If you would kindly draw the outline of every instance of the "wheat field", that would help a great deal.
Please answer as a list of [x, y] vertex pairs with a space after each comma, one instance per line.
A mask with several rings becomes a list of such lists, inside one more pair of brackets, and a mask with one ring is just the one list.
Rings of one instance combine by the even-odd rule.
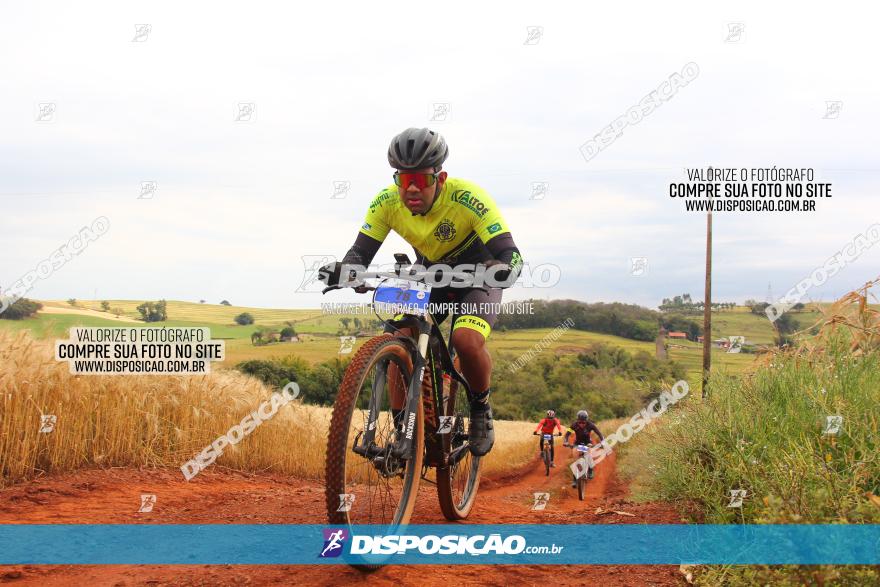
[[[0, 330], [0, 487], [43, 474], [70, 471], [86, 467], [179, 467], [269, 398], [273, 392], [255, 378], [230, 370], [195, 376], [122, 375], [70, 375], [66, 363], [55, 362], [52, 343], [33, 339], [28, 331], [14, 332]], [[213, 466], [244, 471], [272, 471], [306, 479], [322, 479], [331, 409], [308, 405], [296, 400], [280, 408], [277, 414], [234, 446], [229, 446]], [[485, 475], [516, 467], [534, 458], [531, 422], [498, 422], [496, 447], [484, 461]], [[46, 433], [43, 416], [55, 416], [54, 427]]]

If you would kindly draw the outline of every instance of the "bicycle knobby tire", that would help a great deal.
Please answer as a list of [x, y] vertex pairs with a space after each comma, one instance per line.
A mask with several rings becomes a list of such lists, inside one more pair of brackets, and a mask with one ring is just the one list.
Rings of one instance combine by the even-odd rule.
[[[396, 358], [395, 364], [402, 367], [403, 380], [409, 382], [413, 370], [411, 348], [401, 337], [384, 334], [369, 340], [358, 350], [344, 374], [333, 408], [326, 454], [325, 483], [325, 495], [329, 524], [351, 524], [349, 512], [338, 512], [340, 494], [346, 493], [346, 458], [361, 458], [352, 452], [354, 436], [351, 430], [351, 423], [358, 397], [368, 375], [376, 364], [385, 359]], [[417, 496], [424, 452], [424, 415], [420, 401], [414, 428], [412, 453], [405, 469], [402, 494], [391, 525], [407, 524], [410, 520]], [[355, 502], [354, 507], [361, 505]]]

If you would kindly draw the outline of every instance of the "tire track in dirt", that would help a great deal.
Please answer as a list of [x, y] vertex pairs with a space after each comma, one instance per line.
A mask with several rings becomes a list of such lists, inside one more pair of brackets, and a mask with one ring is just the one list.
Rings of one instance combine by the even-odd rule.
[[[269, 523], [326, 524], [323, 484], [317, 480], [309, 481], [272, 474], [253, 475], [219, 470], [207, 471], [187, 483], [176, 470], [121, 469], [87, 470], [42, 478], [0, 491], [0, 523]], [[676, 566], [576, 565], [462, 565], [390, 566], [368, 574], [343, 566], [225, 565], [21, 565], [0, 567], [0, 583], [15, 585], [298, 585], [416, 585], [497, 585], [551, 583], [558, 585], [683, 585]], [[616, 475], [614, 454], [597, 466], [595, 478], [588, 483], [585, 501], [578, 501], [576, 490], [570, 487], [569, 459], [557, 452], [558, 465], [548, 478], [538, 458], [530, 467], [484, 482], [469, 520], [463, 524], [484, 523], [608, 524], [613, 523], [678, 523], [682, 520], [672, 507], [664, 503], [634, 503], [627, 500], [627, 488]], [[412, 523], [450, 523], [441, 515], [433, 485], [422, 483]], [[552, 494], [544, 511], [531, 511], [534, 491]], [[138, 513], [142, 493], [158, 496], [152, 513]], [[315, 549], [316, 556], [320, 545], [291, 545], [295, 548]], [[589, 526], [584, 526], [584, 539], [589, 541]], [[608, 512], [625, 511], [632, 517]]]

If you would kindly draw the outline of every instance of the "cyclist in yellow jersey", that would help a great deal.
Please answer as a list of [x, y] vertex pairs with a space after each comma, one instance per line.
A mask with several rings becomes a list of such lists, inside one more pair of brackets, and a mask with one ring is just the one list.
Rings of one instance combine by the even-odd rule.
[[[491, 306], [502, 301], [501, 289], [513, 285], [522, 267], [522, 259], [497, 205], [483, 189], [470, 181], [449, 177], [442, 167], [450, 151], [442, 136], [426, 128], [409, 128], [393, 138], [388, 151], [388, 163], [395, 169], [394, 184], [383, 189], [371, 202], [364, 222], [352, 247], [340, 262], [327, 265], [320, 270], [318, 277], [328, 285], [339, 284], [343, 264], [368, 266], [391, 229], [414, 247], [417, 257], [416, 263], [428, 267], [435, 264], [457, 265], [470, 264], [494, 267], [496, 286], [487, 289], [447, 287], [433, 288], [430, 299], [432, 303], [456, 302], [470, 307], [487, 309], [458, 316], [453, 325], [451, 340], [460, 361], [461, 368], [472, 389], [469, 440], [470, 451], [476, 456], [488, 454], [494, 442], [494, 429], [489, 401], [492, 363], [486, 347], [486, 340], [497, 317]], [[404, 390], [391, 389], [391, 402], [395, 420], [403, 412]], [[434, 316], [442, 322], [446, 315]]]

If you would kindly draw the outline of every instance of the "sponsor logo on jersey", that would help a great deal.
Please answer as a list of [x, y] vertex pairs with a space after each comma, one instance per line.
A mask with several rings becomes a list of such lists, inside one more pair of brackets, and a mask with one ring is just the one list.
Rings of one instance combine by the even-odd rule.
[[472, 195], [470, 191], [466, 190], [457, 190], [451, 194], [451, 200], [458, 203], [474, 212], [477, 215], [481, 217], [485, 216], [490, 210], [480, 199]]
[[454, 239], [456, 235], [456, 230], [452, 221], [448, 219], [444, 219], [436, 228], [433, 234], [439, 241], [444, 242]]
[[378, 207], [382, 206], [385, 202], [393, 197], [398, 197], [398, 195], [388, 190], [386, 190], [381, 193], [371, 202], [370, 207], [370, 211], [373, 212]]

